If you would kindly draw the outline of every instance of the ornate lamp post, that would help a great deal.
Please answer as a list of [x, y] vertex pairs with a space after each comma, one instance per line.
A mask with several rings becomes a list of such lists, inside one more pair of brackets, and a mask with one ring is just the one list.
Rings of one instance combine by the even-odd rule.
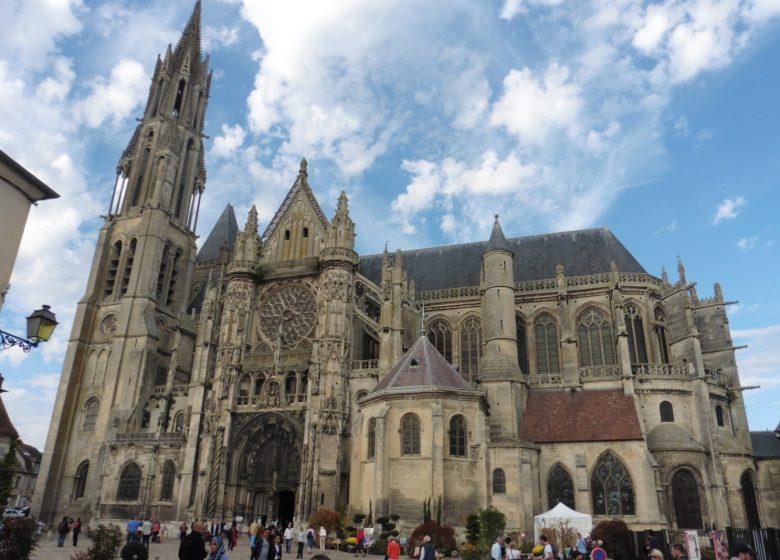
[[16, 346], [20, 347], [25, 353], [29, 352], [31, 348], [37, 347], [39, 343], [48, 341], [57, 325], [56, 317], [54, 313], [50, 311], [50, 305], [43, 305], [41, 309], [35, 310], [31, 315], [26, 318], [27, 322], [27, 338], [20, 337], [4, 331], [0, 330], [0, 349], [3, 350]]

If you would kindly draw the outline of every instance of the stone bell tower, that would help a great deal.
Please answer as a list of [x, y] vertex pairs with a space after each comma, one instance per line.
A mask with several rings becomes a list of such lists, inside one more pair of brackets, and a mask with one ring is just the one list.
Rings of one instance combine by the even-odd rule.
[[[143, 115], [119, 161], [116, 182], [105, 222], [100, 232], [86, 291], [77, 309], [46, 444], [34, 507], [48, 523], [64, 514], [89, 519], [95, 517], [119, 517], [132, 510], [135, 515], [148, 509], [148, 495], [160, 461], [154, 446], [169, 427], [168, 413], [151, 413], [147, 407], [150, 399], [168, 395], [173, 384], [184, 386], [190, 382], [191, 362], [194, 331], [184, 316], [196, 248], [196, 227], [200, 199], [205, 183], [202, 132], [211, 79], [207, 59], [201, 57], [200, 20], [201, 6], [198, 0], [175, 49], [169, 46], [163, 58], [158, 57]], [[139, 492], [117, 492], [117, 474], [133, 461], [132, 491], [140, 475]], [[148, 445], [137, 445], [132, 460], [112, 442], [142, 432]], [[157, 407], [166, 412], [168, 405]]]

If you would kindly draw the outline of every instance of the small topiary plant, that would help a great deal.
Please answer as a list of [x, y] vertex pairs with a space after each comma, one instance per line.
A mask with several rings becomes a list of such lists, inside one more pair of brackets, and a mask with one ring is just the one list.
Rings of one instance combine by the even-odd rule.
[[148, 550], [141, 542], [131, 542], [123, 547], [120, 553], [121, 560], [148, 560]]
[[91, 546], [88, 548], [87, 553], [89, 560], [115, 560], [123, 539], [123, 532], [120, 527], [113, 525], [105, 525], [101, 524], [94, 528], [88, 528], [85, 533], [91, 542]]

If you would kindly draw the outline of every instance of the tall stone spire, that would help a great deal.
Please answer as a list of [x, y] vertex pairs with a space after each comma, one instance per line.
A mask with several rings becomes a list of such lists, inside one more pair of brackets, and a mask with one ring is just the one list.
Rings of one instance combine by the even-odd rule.
[[180, 37], [174, 52], [178, 55], [187, 45], [195, 48], [198, 55], [200, 54], [201, 46], [201, 0], [196, 0], [190, 17]]

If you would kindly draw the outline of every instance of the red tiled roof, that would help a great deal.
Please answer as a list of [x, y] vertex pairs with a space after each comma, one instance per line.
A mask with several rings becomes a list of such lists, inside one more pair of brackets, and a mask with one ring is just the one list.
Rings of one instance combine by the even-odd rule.
[[10, 419], [4, 404], [1, 397], [0, 399], [0, 436], [5, 436], [11, 438], [18, 438], [18, 433]]
[[523, 440], [538, 443], [592, 441], [613, 441], [642, 439], [641, 429], [632, 397], [618, 390], [552, 391], [532, 391], [528, 395], [526, 410], [521, 421], [520, 436]]

